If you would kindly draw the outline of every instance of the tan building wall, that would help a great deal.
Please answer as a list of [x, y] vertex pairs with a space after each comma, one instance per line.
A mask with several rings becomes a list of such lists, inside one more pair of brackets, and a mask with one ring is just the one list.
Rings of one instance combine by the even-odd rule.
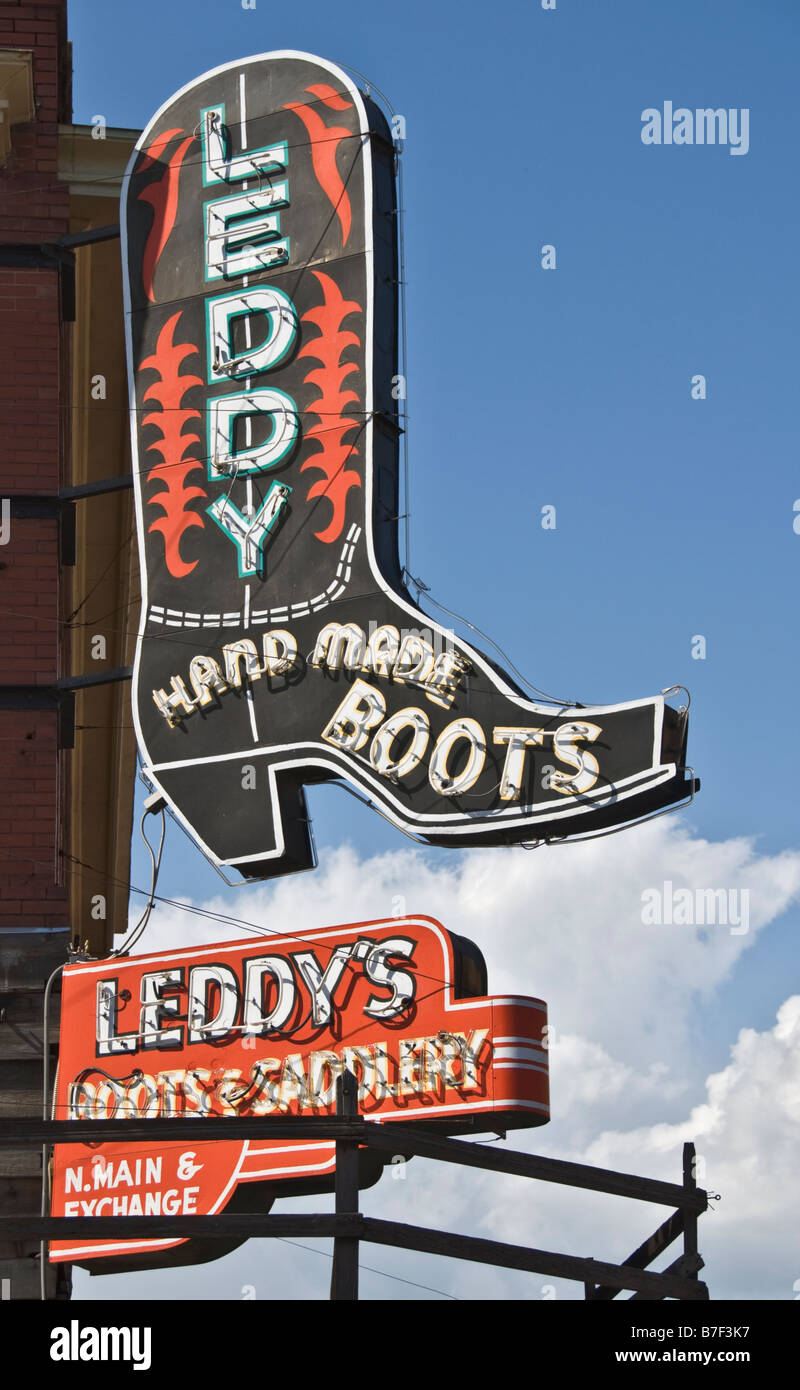
[[[70, 907], [74, 933], [97, 955], [109, 949], [114, 933], [126, 929], [133, 772], [136, 757], [130, 705], [130, 681], [92, 687], [76, 695], [71, 790], [72, 856]], [[75, 249], [76, 314], [72, 342], [72, 484], [76, 486], [130, 474], [130, 439], [119, 238], [115, 238]], [[76, 553], [73, 575], [72, 673], [93, 676], [132, 664], [138, 618], [139, 581], [132, 489], [126, 488], [75, 503]], [[91, 127], [61, 126], [59, 140], [59, 173], [70, 189], [70, 233], [78, 233], [118, 223], [121, 178], [139, 132], [108, 130], [103, 140], [94, 138]], [[98, 786], [98, 769], [102, 769], [102, 790]]]

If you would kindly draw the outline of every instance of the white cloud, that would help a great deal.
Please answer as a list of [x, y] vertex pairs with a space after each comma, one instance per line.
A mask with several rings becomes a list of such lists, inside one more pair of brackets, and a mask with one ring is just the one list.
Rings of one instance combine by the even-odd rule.
[[[795, 1163], [800, 1135], [800, 995], [782, 1005], [774, 1028], [761, 1032], [742, 1030], [725, 1069], [707, 1078], [697, 1103], [679, 1123], [602, 1132], [586, 1146], [559, 1152], [559, 1157], [679, 1183], [684, 1140], [697, 1143], [700, 1185], [723, 1196], [699, 1223], [699, 1248], [705, 1260], [704, 1278], [714, 1299], [792, 1299], [800, 1271], [796, 1234], [800, 1215]], [[387, 1172], [377, 1186], [361, 1195], [362, 1210], [374, 1216], [610, 1261], [621, 1261], [666, 1218], [666, 1207], [415, 1159], [395, 1178]], [[242, 1285], [253, 1284], [258, 1298], [327, 1298], [330, 1265], [321, 1242], [313, 1254], [283, 1242], [253, 1241], [216, 1265], [124, 1279], [128, 1297], [177, 1297], [208, 1297], [212, 1281], [218, 1298], [240, 1298]], [[430, 1288], [466, 1299], [547, 1298], [553, 1288], [558, 1298], [582, 1298], [582, 1287], [566, 1281], [367, 1245], [361, 1248], [361, 1263], [386, 1274], [361, 1273], [362, 1296], [391, 1300], [435, 1297]], [[510, 1136], [512, 1147], [541, 1152], [543, 1130]], [[281, 1211], [330, 1209], [329, 1197], [278, 1203]], [[118, 1297], [122, 1279], [92, 1284], [86, 1292]], [[678, 1242], [653, 1267], [663, 1267], [679, 1254]], [[395, 1283], [388, 1275], [409, 1279], [412, 1284]]]
[[[769, 1031], [741, 1030], [727, 1067], [707, 1078], [704, 1097], [679, 1124], [655, 1124], [622, 1132], [604, 1131], [577, 1155], [564, 1155], [598, 1166], [644, 1174], [669, 1181], [680, 1181], [683, 1142], [691, 1140], [696, 1146], [699, 1184], [723, 1197], [700, 1221], [700, 1247], [708, 1266], [704, 1274], [714, 1297], [792, 1299], [794, 1281], [800, 1279], [800, 1255], [796, 1235], [800, 1221], [800, 1196], [796, 1182], [797, 1154], [800, 1141], [800, 996], [795, 995], [780, 1006], [775, 1027]], [[582, 1216], [583, 1238], [625, 1257], [618, 1238], [623, 1227], [632, 1249], [647, 1232], [648, 1214], [641, 1204], [626, 1203], [627, 1214], [615, 1213], [613, 1221], [601, 1214], [600, 1198], [596, 1200], [594, 1221]], [[502, 1196], [493, 1209], [492, 1226], [507, 1239], [517, 1239], [523, 1214], [517, 1207], [512, 1221]], [[552, 1240], [561, 1228], [556, 1221], [544, 1223], [544, 1235]], [[528, 1195], [527, 1207], [535, 1206], [535, 1197]], [[663, 1210], [652, 1206], [651, 1215]]]
[[[699, 996], [709, 1002], [762, 931], [800, 895], [800, 854], [759, 855], [745, 838], [716, 843], [694, 837], [674, 821], [660, 820], [599, 842], [526, 852], [485, 850], [447, 855], [403, 851], [362, 859], [350, 847], [328, 853], [316, 873], [248, 887], [204, 905], [279, 933], [424, 911], [479, 944], [488, 961], [490, 993], [531, 992], [548, 1000], [557, 1038], [551, 1054], [554, 1122], [548, 1127], [511, 1136], [512, 1146], [679, 1182], [683, 1138], [692, 1138], [705, 1165], [706, 1185], [723, 1193], [724, 1201], [701, 1221], [701, 1244], [714, 1297], [790, 1297], [800, 1264], [789, 1242], [800, 1107], [800, 998], [786, 1001], [774, 1030], [741, 1032], [728, 1066], [711, 1077], [693, 1041], [692, 1009]], [[622, 1259], [664, 1219], [664, 1208], [414, 1160], [402, 1180], [387, 1176], [361, 1200], [370, 1214], [607, 1259]], [[259, 1298], [279, 1297], [294, 1286], [297, 1297], [326, 1296], [330, 1265], [323, 1257], [282, 1244], [254, 1242], [214, 1266], [153, 1276], [146, 1296], [174, 1296], [178, 1285], [203, 1298], [213, 1269], [218, 1296], [239, 1298], [241, 1284], [254, 1283]], [[550, 1282], [562, 1298], [581, 1294], [573, 1284], [365, 1246], [361, 1262], [464, 1297], [538, 1297]], [[642, 893], [669, 880], [677, 888], [749, 890], [749, 931], [736, 936], [725, 926], [643, 926]], [[160, 905], [140, 947], [151, 950], [241, 937], [243, 930]], [[425, 1297], [424, 1292], [367, 1274], [363, 1286], [365, 1297]], [[326, 1198], [299, 1203], [299, 1210], [325, 1209]]]
[[[490, 993], [523, 992], [547, 999], [556, 1039], [567, 1039], [563, 1062], [554, 1061], [576, 1102], [589, 1098], [568, 1078], [567, 1054], [578, 1063], [578, 1039], [586, 1044], [580, 1056], [584, 1075], [596, 1074], [599, 1095], [641, 1100], [648, 1089], [646, 1075], [661, 1077], [661, 1099], [680, 1095], [680, 1080], [689, 1068], [698, 1080], [706, 1073], [689, 1040], [692, 1004], [712, 997], [765, 927], [800, 895], [800, 852], [761, 856], [745, 838], [716, 843], [693, 837], [675, 822], [662, 819], [604, 840], [532, 851], [484, 849], [462, 853], [403, 850], [362, 860], [349, 846], [327, 854], [316, 872], [240, 889], [203, 906], [279, 933], [420, 912], [439, 918], [447, 929], [475, 940], [487, 959]], [[729, 926], [643, 925], [642, 893], [651, 888], [662, 889], [665, 880], [679, 888], [749, 891], [749, 929], [745, 935], [732, 934]], [[241, 937], [240, 928], [161, 906], [156, 910], [139, 950]], [[630, 1090], [621, 1084], [625, 1069], [635, 1066], [639, 1079]]]

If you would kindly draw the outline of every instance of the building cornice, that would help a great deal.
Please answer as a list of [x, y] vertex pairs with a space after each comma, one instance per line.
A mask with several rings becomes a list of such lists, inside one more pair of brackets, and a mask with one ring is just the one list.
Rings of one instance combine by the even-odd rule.
[[132, 150], [141, 132], [135, 129], [104, 127], [101, 139], [98, 135], [99, 126], [63, 123], [59, 128], [59, 179], [69, 185], [71, 194], [119, 198], [122, 179]]

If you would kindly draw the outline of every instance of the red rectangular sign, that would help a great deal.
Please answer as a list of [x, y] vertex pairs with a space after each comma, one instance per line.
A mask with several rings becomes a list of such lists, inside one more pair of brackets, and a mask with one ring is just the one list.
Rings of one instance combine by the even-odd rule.
[[[288, 935], [72, 965], [63, 974], [60, 1058], [56, 1093], [56, 1117], [78, 1119], [334, 1114], [336, 1081], [345, 1068], [359, 1080], [359, 1113], [378, 1123], [423, 1119], [450, 1134], [539, 1125], [549, 1120], [545, 1003], [528, 997], [487, 997], [484, 961], [472, 943], [451, 935], [434, 919], [422, 916], [354, 924], [295, 936]], [[57, 1217], [214, 1214], [225, 1208], [239, 1183], [265, 1182], [269, 1196], [330, 1189], [335, 1161], [333, 1141], [225, 1140], [223, 1128], [208, 1142], [57, 1144], [55, 1151], [52, 1210]], [[159, 1255], [182, 1241], [61, 1240], [50, 1244], [53, 1262]]]

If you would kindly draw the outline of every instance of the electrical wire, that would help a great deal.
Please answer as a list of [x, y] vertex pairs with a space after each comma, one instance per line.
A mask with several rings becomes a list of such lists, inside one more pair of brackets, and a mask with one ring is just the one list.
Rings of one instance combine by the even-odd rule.
[[380, 98], [388, 110], [392, 117], [396, 114], [393, 106], [389, 98], [367, 77], [359, 70], [347, 63], [339, 62], [338, 66], [355, 76], [365, 84], [365, 90], [361, 88], [361, 95], [371, 101], [373, 100], [372, 94], [373, 90]]
[[[110, 627], [106, 633], [129, 638], [141, 638], [149, 643], [162, 642], [174, 647], [184, 646], [196, 653], [202, 637], [207, 639], [207, 646], [224, 634], [223, 627], [198, 629], [194, 635], [189, 637], [178, 635], [178, 630], [141, 632], [136, 628]], [[27, 613], [0, 607], [0, 615], [26, 620], [67, 626], [74, 630], [92, 626], [103, 619], [95, 618], [76, 625], [63, 619], [41, 617], [39, 613]], [[385, 598], [383, 591], [377, 589], [356, 594], [346, 594], [330, 601], [328, 607], [333, 608], [364, 600]], [[496, 693], [496, 686], [490, 682], [476, 677], [474, 670], [470, 675], [470, 690], [479, 695]], [[542, 702], [553, 705], [555, 709], [565, 708], [586, 709], [587, 705], [583, 703], [563, 703], [545, 695]], [[420, 617], [435, 622], [430, 615], [419, 609]], [[537, 689], [525, 681], [531, 691]], [[98, 725], [93, 727], [115, 727]], [[414, 682], [407, 682], [413, 686]]]
[[[439, 1289], [416, 1282], [358, 1262], [358, 1270], [368, 1271], [394, 1281], [399, 1282], [419, 1289], [438, 1294], [444, 1298], [454, 1301], [460, 1301], [456, 1296]], [[314, 1254], [333, 1260], [333, 1255], [326, 1251], [316, 1249], [287, 1238], [278, 1238], [281, 1243], [285, 1243]]]
[[[303, 945], [312, 945], [321, 951], [327, 951], [332, 955], [337, 946], [319, 940], [314, 933], [310, 935], [268, 927], [262, 924], [256, 924], [236, 916], [200, 907], [194, 904], [155, 893], [152, 888], [148, 890], [141, 888], [129, 881], [106, 874], [107, 880], [119, 887], [128, 888], [130, 892], [145, 896], [154, 903], [170, 906], [203, 919], [222, 923], [227, 926], [233, 926], [258, 937], [273, 937]], [[101, 873], [100, 869], [75, 856], [64, 853], [63, 859], [95, 875]], [[416, 978], [428, 981], [438, 986], [452, 984], [452, 980], [424, 971], [416, 971]]]
[[[221, 504], [220, 517], [223, 516], [231, 497], [232, 490], [237, 478], [240, 465], [240, 461], [236, 458], [234, 461], [233, 471], [228, 490]], [[158, 501], [158, 495], [156, 498], [150, 500]], [[216, 455], [214, 459], [216, 464]], [[215, 502], [219, 501], [218, 497]]]
[[75, 618], [98, 588], [112, 567], [118, 563], [125, 549], [131, 542], [136, 532], [136, 524], [134, 521], [127, 536], [104, 569], [90, 590], [86, 593], [77, 606], [64, 621], [67, 625], [71, 625]]
[[[359, 435], [346, 446], [348, 452], [338, 469], [334, 477], [345, 468], [347, 461], [356, 449], [368, 421], [379, 417], [380, 412], [363, 410], [343, 417], [339, 412], [329, 411], [323, 413], [335, 417], [338, 423], [329, 427], [321, 428], [307, 442], [321, 439], [323, 435], [340, 431], [342, 423], [359, 429]], [[158, 464], [149, 462], [137, 469], [130, 468], [131, 486], [134, 478], [143, 478], [149, 482], [149, 474], [158, 468], [159, 474], [158, 482], [172, 468], [186, 468], [187, 460], [179, 460], [172, 462], [164, 461]], [[207, 454], [196, 454], [191, 461], [198, 469], [215, 461], [216, 456], [214, 452]], [[312, 405], [304, 409], [297, 408], [292, 412], [298, 419], [308, 415], [320, 416], [321, 412], [317, 412]], [[155, 417], [154, 425], [162, 414], [173, 413], [173, 408], [167, 411], [154, 412], [146, 406], [136, 408], [136, 414], [146, 411]], [[90, 494], [81, 498], [73, 499], [67, 498], [62, 500], [75, 502], [93, 500]], [[155, 503], [159, 500], [159, 494], [155, 494], [147, 501]], [[320, 451], [316, 451], [314, 455], [308, 455], [310, 464]], [[207, 482], [216, 482], [221, 480], [206, 478]], [[64, 410], [70, 410], [75, 407], [64, 405]], [[185, 413], [185, 407], [175, 408]], [[124, 408], [124, 413], [132, 413], [129, 409]]]
[[166, 830], [165, 808], [161, 806], [161, 831], [158, 851], [155, 853], [144, 832], [144, 822], [151, 809], [146, 807], [140, 822], [140, 831], [141, 837], [150, 854], [152, 865], [152, 880], [147, 904], [139, 921], [130, 932], [118, 949], [110, 951], [110, 957], [120, 957], [128, 954], [141, 938], [146, 928], [154, 906], [156, 889], [164, 845]]
[[[158, 411], [154, 411], [151, 405], [131, 405], [127, 403], [118, 406], [112, 404], [63, 402], [47, 408], [54, 412], [67, 412], [90, 411], [94, 413], [112, 413], [119, 416], [124, 415], [154, 413], [157, 419], [162, 415], [185, 412], [185, 406], [163, 407]], [[341, 415], [341, 411], [325, 410], [316, 410], [313, 406], [302, 409], [298, 408], [291, 413], [299, 416], [312, 413], [321, 417], [332, 416], [338, 419]], [[358, 423], [357, 417], [379, 416], [381, 412], [354, 409], [351, 404], [345, 408], [352, 413], [353, 423]], [[208, 384], [208, 391], [220, 383], [212, 382]], [[228, 378], [239, 382], [245, 380], [244, 376], [238, 378]], [[403, 412], [398, 412], [399, 418], [403, 418]], [[260, 374], [252, 371], [250, 376]], [[171, 302], [183, 302], [179, 300]], [[21, 404], [18, 400], [15, 404]]]
[[[286, 146], [287, 151], [305, 149], [330, 143], [338, 144], [353, 141], [358, 144], [353, 163], [355, 163], [365, 137], [373, 137], [386, 142], [385, 132], [369, 128], [365, 131], [348, 132], [345, 136], [331, 135], [330, 139], [300, 139], [296, 141], [274, 141]], [[4, 197], [27, 196], [36, 193], [48, 192], [63, 187], [65, 180], [54, 170], [52, 179], [46, 184], [35, 187], [11, 188], [4, 191]], [[95, 176], [81, 176], [81, 187], [90, 185], [107, 186], [110, 182], [121, 183], [121, 178], [107, 174]], [[205, 166], [207, 159], [203, 156], [196, 158], [184, 158], [180, 166], [181, 172], [185, 169]], [[247, 117], [247, 124], [281, 113], [284, 108], [278, 108], [274, 110]], [[255, 178], [258, 173], [269, 178], [270, 174], [254, 165], [253, 173], [247, 178]], [[225, 122], [227, 130], [241, 125], [242, 121]], [[148, 171], [135, 168], [132, 176], [137, 176]], [[240, 155], [234, 155], [233, 158], [248, 157], [248, 151], [242, 151]], [[306, 106], [318, 105], [318, 101], [302, 103]], [[147, 153], [142, 147], [138, 155], [143, 156]], [[274, 169], [272, 176], [280, 172]], [[135, 147], [131, 146], [131, 154]]]
[[77, 630], [103, 622], [130, 608], [135, 604], [141, 604], [142, 597], [141, 593], [131, 595], [125, 602], [112, 609], [76, 623], [73, 619], [56, 621], [67, 621], [72, 630]]
[[[191, 637], [180, 636], [177, 631], [140, 633], [138, 628], [111, 627], [107, 633], [128, 638], [140, 638], [149, 642], [165, 642], [175, 647], [184, 646], [196, 652], [202, 634], [210, 643], [222, 634], [223, 628], [200, 629]], [[451, 614], [460, 622], [475, 631], [494, 647], [526, 686], [547, 704], [552, 704], [555, 709], [573, 708], [583, 710], [591, 707], [588, 702], [560, 701], [541, 692], [521, 674], [502, 649], [479, 629], [456, 614]], [[0, 614], [25, 620], [60, 625], [75, 629], [92, 626], [104, 619], [95, 617], [76, 624], [69, 619], [49, 618], [38, 613], [27, 613], [0, 607]], [[355, 594], [347, 593], [339, 598], [330, 600], [329, 607], [338, 607], [363, 600], [385, 598], [384, 590], [376, 589]], [[497, 687], [492, 683], [476, 677], [474, 670], [470, 674], [470, 689], [478, 694], [495, 693]], [[436, 619], [419, 607], [419, 616], [435, 623]], [[111, 613], [121, 611], [137, 600], [132, 599]], [[431, 600], [446, 612], [451, 612], [431, 596]], [[415, 588], [421, 581], [412, 578]], [[96, 728], [116, 726], [97, 725]], [[427, 586], [419, 585], [426, 592]]]
[[[319, 411], [312, 404], [304, 408], [295, 407], [292, 413], [297, 421], [309, 416], [319, 419], [330, 415], [337, 422], [329, 426], [315, 426], [313, 438], [303, 441], [301, 436], [298, 443], [320, 441], [327, 435], [342, 433], [342, 426], [358, 429], [359, 433], [346, 447], [348, 451], [338, 468], [334, 478], [341, 472], [358, 449], [364, 429], [370, 420], [383, 418], [382, 412], [371, 410], [354, 411], [350, 405], [345, 415], [336, 411]], [[152, 473], [157, 469], [158, 475], [152, 482], [165, 481], [170, 470], [178, 468], [186, 469], [187, 459], [171, 461], [164, 460], [156, 465], [151, 462], [130, 470], [131, 486], [136, 477], [149, 484]], [[175, 407], [153, 413], [152, 407], [143, 405], [135, 407], [108, 407], [118, 414], [150, 414], [152, 426], [157, 425], [160, 416], [172, 413], [185, 413], [185, 407]], [[190, 461], [195, 466], [189, 471], [195, 471], [216, 462], [216, 452], [201, 454], [196, 452]], [[64, 411], [89, 410], [94, 407], [65, 404], [57, 408]], [[146, 505], [159, 503], [164, 493], [155, 493], [146, 499]], [[310, 466], [322, 451], [317, 450], [306, 459]], [[399, 411], [396, 420], [406, 422], [408, 417]], [[91, 500], [91, 494], [81, 498], [64, 500], [80, 501]], [[233, 464], [241, 466], [242, 459], [232, 459]], [[408, 429], [400, 426], [405, 441]], [[212, 484], [222, 480], [206, 478]]]
[[399, 260], [400, 340], [405, 409], [400, 417], [403, 421], [402, 453], [404, 513], [405, 569], [409, 570], [411, 562], [410, 520], [411, 506], [409, 451], [408, 410], [407, 402], [408, 380], [407, 319], [406, 294], [403, 172], [403, 165], [398, 153], [396, 164], [398, 176], [398, 242]]
[[[45, 1122], [54, 1116], [57, 1109], [54, 1097], [51, 1105], [49, 1072], [50, 1066], [49, 1017], [51, 996], [54, 983], [64, 969], [66, 962], [55, 968], [46, 982], [43, 999], [43, 1042], [42, 1065], [42, 1117]], [[49, 1183], [49, 1146], [46, 1141], [42, 1147], [42, 1173], [40, 1209], [42, 1218], [46, 1218], [49, 1213], [50, 1198]], [[46, 1279], [47, 1269], [47, 1242], [44, 1236], [40, 1242], [40, 1300], [47, 1301]]]
[[[346, 792], [374, 812], [391, 824], [395, 824], [373, 801], [357, 791], [347, 783], [339, 779], [334, 779], [331, 784]], [[406, 837], [425, 848], [430, 848], [429, 842], [402, 826], [396, 826]]]
[[510, 668], [527, 687], [531, 691], [547, 702], [561, 708], [567, 707], [580, 709], [586, 707], [585, 703], [568, 700], [562, 700], [548, 695], [531, 684], [522, 674], [499, 645], [475, 625], [451, 610], [432, 596], [430, 587], [421, 582], [409, 573], [408, 578], [418, 590], [418, 606], [421, 601], [421, 593], [425, 594], [428, 600], [457, 621], [468, 627], [489, 644], [497, 651]]

